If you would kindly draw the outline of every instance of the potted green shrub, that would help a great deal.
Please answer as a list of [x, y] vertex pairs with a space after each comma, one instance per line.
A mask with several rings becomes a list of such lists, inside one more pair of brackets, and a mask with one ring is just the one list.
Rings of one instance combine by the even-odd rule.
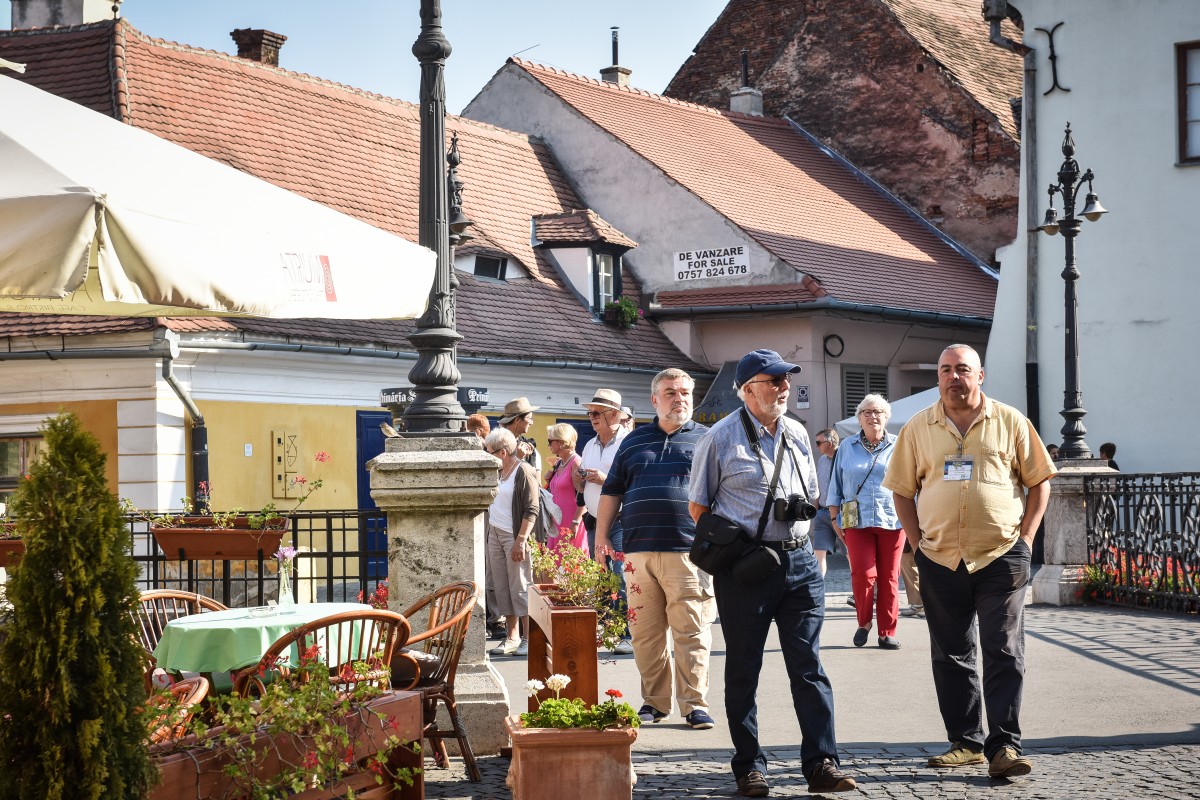
[[106, 457], [98, 443], [71, 413], [49, 420], [44, 427], [45, 449], [18, 488], [9, 506], [27, 548], [20, 568], [11, 572], [6, 589], [10, 607], [3, 612], [6, 635], [0, 649], [0, 779], [0, 798], [141, 798], [155, 775], [144, 742], [145, 731], [135, 710], [144, 702], [143, 655], [130, 612], [137, 600], [137, 570], [119, 502], [109, 490], [105, 473]]
[[625, 296], [620, 296], [614, 300], [606, 302], [604, 309], [605, 321], [619, 326], [624, 329], [631, 329], [643, 315], [643, 311], [637, 307], [633, 300]]
[[[544, 682], [532, 680], [526, 685], [530, 698], [539, 698], [537, 709], [504, 720], [512, 745], [512, 756], [507, 782], [515, 800], [554, 800], [566, 796], [577, 796], [584, 786], [589, 800], [629, 800], [636, 780], [630, 753], [640, 724], [636, 711], [627, 703], [621, 701], [621, 693], [615, 689], [607, 689], [605, 702], [590, 706], [578, 698], [563, 698], [560, 693], [571, 683], [569, 676], [554, 674]], [[554, 697], [540, 700], [539, 695], [546, 689], [554, 692]]]

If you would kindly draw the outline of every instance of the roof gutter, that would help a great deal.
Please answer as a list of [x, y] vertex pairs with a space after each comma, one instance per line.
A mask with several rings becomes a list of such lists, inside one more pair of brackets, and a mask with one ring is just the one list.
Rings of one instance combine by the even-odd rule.
[[951, 237], [935, 226], [914, 209], [868, 175], [839, 153], [814, 136], [789, 117], [783, 118], [802, 136], [848, 171], [905, 212], [914, 221], [935, 236], [981, 271], [993, 279], [998, 281], [1000, 273]]
[[754, 304], [711, 306], [651, 307], [650, 316], [665, 318], [687, 318], [705, 315], [720, 315], [798, 311], [813, 312], [826, 310], [865, 314], [899, 321], [928, 323], [932, 324], [984, 330], [990, 329], [993, 320], [987, 317], [912, 310], [849, 302], [830, 298], [823, 298], [807, 303]]
[[[201, 350], [205, 349], [309, 353], [329, 355], [416, 361], [418, 355], [414, 352], [374, 348], [351, 347], [279, 342], [259, 342], [212, 340], [191, 340], [180, 342], [180, 349]], [[488, 365], [512, 367], [526, 367], [655, 375], [661, 369], [647, 367], [625, 366], [583, 361], [469, 356], [459, 355], [456, 360], [459, 364]]]

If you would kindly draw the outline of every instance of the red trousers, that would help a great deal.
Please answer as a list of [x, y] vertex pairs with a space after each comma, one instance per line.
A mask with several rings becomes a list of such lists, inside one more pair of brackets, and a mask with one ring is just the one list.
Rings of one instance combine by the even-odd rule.
[[870, 528], [848, 528], [844, 530], [851, 570], [852, 592], [855, 599], [858, 625], [864, 627], [870, 626], [874, 610], [878, 622], [877, 636], [895, 636], [899, 613], [898, 578], [904, 538], [903, 529]]

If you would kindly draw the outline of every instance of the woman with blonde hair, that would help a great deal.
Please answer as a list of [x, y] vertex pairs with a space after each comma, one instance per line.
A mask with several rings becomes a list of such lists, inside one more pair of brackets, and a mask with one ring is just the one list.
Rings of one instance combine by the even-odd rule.
[[574, 427], [566, 422], [547, 427], [548, 445], [557, 459], [548, 476], [546, 486], [562, 513], [558, 530], [552, 533], [547, 542], [549, 549], [553, 551], [570, 544], [590, 556], [583, 519], [586, 507], [580, 503], [572, 478], [573, 473], [581, 463], [581, 458], [575, 451], [578, 435]]
[[878, 647], [894, 651], [900, 647], [896, 634], [899, 613], [898, 578], [904, 535], [893, 501], [892, 492], [883, 488], [882, 481], [894, 449], [896, 437], [885, 429], [892, 413], [888, 402], [879, 394], [867, 394], [857, 406], [857, 417], [860, 427], [859, 433], [842, 441], [834, 460], [826, 501], [836, 530], [847, 546], [858, 625], [852, 642], [857, 648], [865, 645], [872, 627], [872, 616], [878, 620]]

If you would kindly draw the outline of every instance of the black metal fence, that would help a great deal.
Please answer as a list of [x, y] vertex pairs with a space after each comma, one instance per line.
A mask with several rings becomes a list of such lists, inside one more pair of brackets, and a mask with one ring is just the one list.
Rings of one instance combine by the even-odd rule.
[[[354, 601], [361, 591], [366, 595], [387, 578], [387, 538], [385, 513], [375, 510], [327, 510], [323, 511], [298, 511], [290, 514], [290, 527], [282, 542], [298, 549], [293, 574], [293, 592], [298, 602]], [[134, 555], [141, 568], [139, 583], [141, 589], [169, 588], [200, 592], [232, 607], [264, 605], [278, 597], [278, 566], [271, 553], [260, 553], [258, 559], [243, 561], [181, 561], [164, 554], [155, 541], [145, 520], [130, 518], [129, 524], [133, 539]]]
[[1084, 481], [1089, 559], [1084, 589], [1088, 599], [1115, 604], [1193, 613], [1200, 613], [1200, 474], [1192, 473], [1089, 476]]

